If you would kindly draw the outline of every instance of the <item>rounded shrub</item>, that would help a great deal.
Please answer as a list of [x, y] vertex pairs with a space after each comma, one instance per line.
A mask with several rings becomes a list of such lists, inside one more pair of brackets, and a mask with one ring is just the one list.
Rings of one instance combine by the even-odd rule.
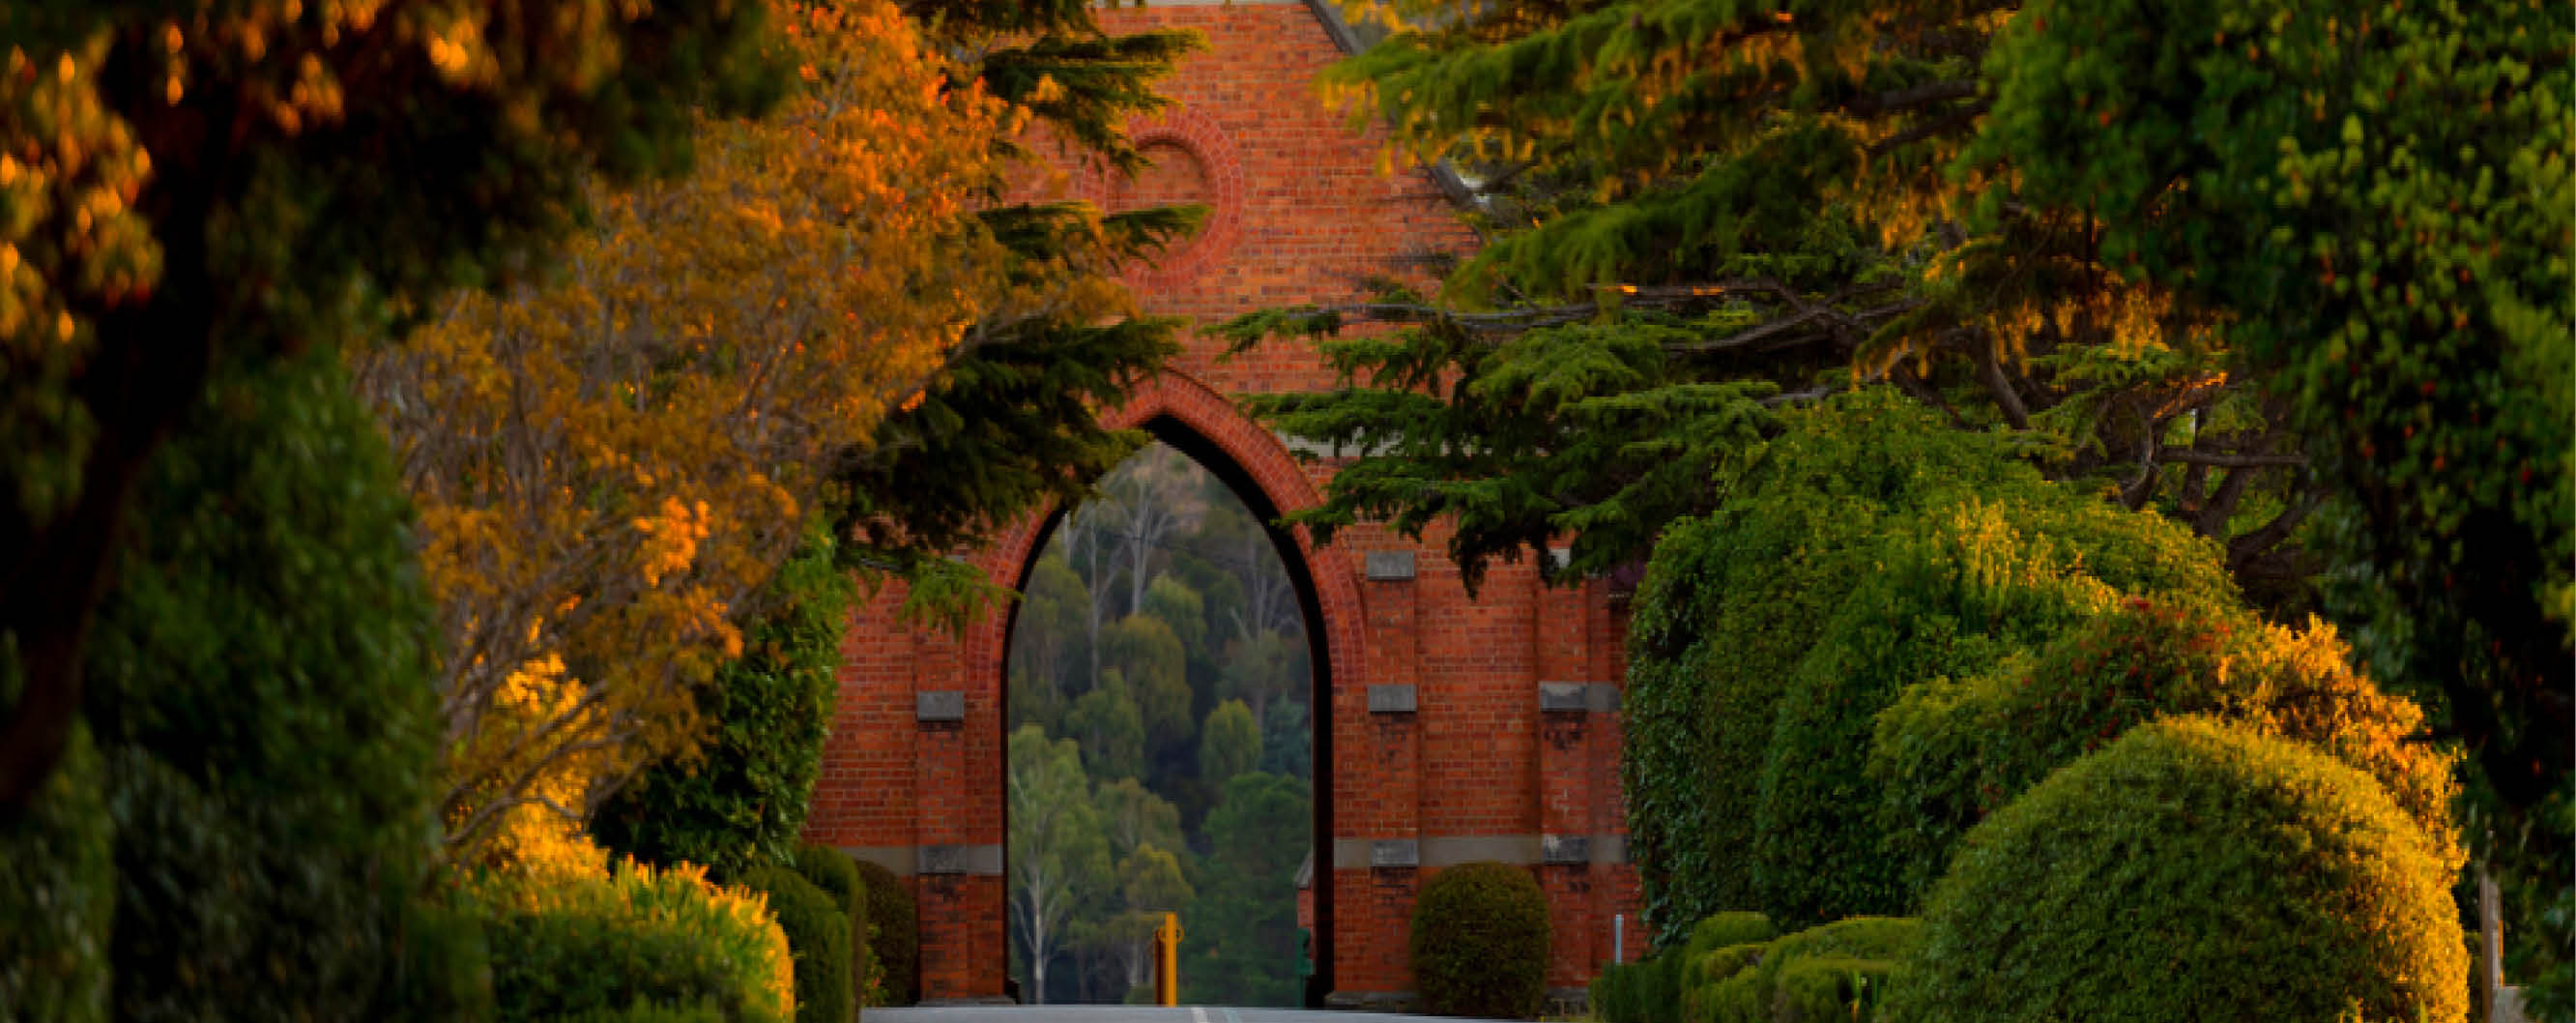
[[1433, 1014], [1532, 1019], [1543, 1006], [1551, 932], [1545, 897], [1532, 876], [1523, 868], [1485, 861], [1442, 869], [1422, 886], [1411, 920], [1410, 954], [1423, 1009]]
[[737, 880], [744, 886], [767, 895], [770, 909], [787, 940], [794, 962], [797, 1023], [848, 1023], [855, 1018], [856, 1007], [852, 971], [851, 917], [836, 898], [790, 867], [763, 864], [742, 873]]
[[[791, 951], [774, 911], [748, 890], [711, 886], [693, 864], [662, 870], [623, 859], [604, 877], [494, 873], [474, 879], [460, 893], [461, 908], [481, 921], [488, 946], [496, 1020], [549, 1019], [709, 1019], [732, 1023], [784, 1023], [796, 1017]], [[814, 905], [828, 905], [828, 898], [812, 891]]]
[[335, 345], [315, 345], [307, 354], [221, 368], [138, 480], [131, 541], [123, 546], [84, 652], [83, 719], [104, 767], [99, 804], [112, 819], [116, 888], [110, 939], [113, 1019], [368, 1019], [400, 1014], [409, 899], [429, 870], [439, 729], [432, 610], [411, 542], [411, 515], [379, 424], [353, 394]]
[[1892, 1017], [1915, 1021], [2204, 1021], [2359, 1020], [2458, 1023], [2466, 1010], [2467, 956], [2444, 853], [2370, 776], [2309, 747], [2213, 719], [2189, 716], [2141, 725], [2101, 751], [2068, 764], [1969, 832], [1927, 904], [1925, 945], [1893, 995]]
[[881, 970], [884, 1000], [891, 1005], [908, 1005], [918, 1000], [918, 972], [919, 924], [911, 886], [884, 866], [869, 861], [854, 861], [865, 886], [870, 933], [868, 944]]
[[1881, 792], [1878, 820], [1890, 858], [1899, 861], [1910, 897], [1918, 899], [1946, 867], [1955, 841], [1970, 827], [2064, 763], [2100, 748], [2138, 723], [2175, 714], [2209, 714], [2313, 745], [2372, 775], [2455, 864], [2461, 855], [2451, 812], [2456, 751], [2420, 740], [2424, 712], [2353, 670], [2348, 651], [2331, 627], [2314, 621], [2300, 631], [2262, 623], [2243, 611], [2137, 599], [1987, 673], [1913, 686], [1879, 716], [1870, 746], [1869, 777]]
[[834, 899], [850, 922], [849, 939], [854, 1000], [864, 1005], [873, 987], [880, 984], [878, 967], [870, 947], [867, 891], [857, 863], [849, 856], [829, 846], [808, 842], [797, 846], [795, 861], [796, 871]]

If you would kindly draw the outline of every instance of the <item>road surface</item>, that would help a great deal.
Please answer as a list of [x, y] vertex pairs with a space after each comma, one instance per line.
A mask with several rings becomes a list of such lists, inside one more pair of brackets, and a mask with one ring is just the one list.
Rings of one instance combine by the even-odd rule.
[[[1060, 1019], [1069, 1023], [1424, 1023], [1432, 1017], [1379, 1013], [1271, 1008], [1115, 1006], [1107, 1005], [1066, 1005], [1062, 1006], [958, 1006], [864, 1009], [861, 1023], [1035, 1023]], [[1448, 1023], [1462, 1023], [1454, 1018], [1441, 1018]]]

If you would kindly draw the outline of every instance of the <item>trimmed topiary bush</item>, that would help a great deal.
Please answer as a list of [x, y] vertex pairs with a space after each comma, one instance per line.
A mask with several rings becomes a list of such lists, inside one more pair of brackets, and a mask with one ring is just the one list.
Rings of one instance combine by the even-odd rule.
[[[623, 859], [605, 877], [493, 874], [473, 880], [460, 893], [460, 906], [483, 921], [492, 965], [495, 1018], [505, 1023], [566, 1018], [718, 1020], [722, 1023], [786, 1023], [797, 1016], [792, 963], [787, 937], [760, 896], [745, 889], [711, 887], [695, 865], [661, 869]], [[828, 898], [806, 886], [817, 905], [828, 905]]]
[[110, 939], [112, 1019], [387, 1019], [407, 1011], [397, 974], [406, 967], [406, 921], [434, 850], [431, 804], [439, 728], [430, 605], [410, 541], [411, 504], [400, 491], [380, 425], [353, 396], [335, 346], [319, 343], [306, 353], [249, 366], [222, 366], [138, 480], [130, 530], [85, 647], [82, 716], [102, 767], [96, 805], [112, 818], [116, 889]]
[[1882, 792], [1877, 817], [1889, 856], [1903, 864], [1905, 888], [1915, 900], [1941, 875], [1960, 834], [2061, 765], [2100, 748], [2136, 724], [2166, 715], [2206, 713], [2313, 745], [2374, 776], [2456, 865], [2462, 856], [2451, 816], [2456, 752], [2420, 739], [2424, 715], [2414, 703], [2388, 694], [2353, 669], [2346, 649], [2331, 627], [2314, 621], [2300, 632], [2256, 621], [2244, 611], [2196, 608], [2134, 599], [2116, 613], [2095, 619], [2022, 658], [1957, 682], [1938, 680], [1911, 687], [1878, 717], [1867, 774]]
[[1856, 917], [1787, 935], [1768, 942], [1728, 946], [1706, 957], [1705, 979], [1683, 993], [1684, 1019], [1722, 1023], [1805, 1023], [1820, 1020], [1869, 1020], [1875, 1018], [1895, 965], [1913, 954], [1921, 943], [1921, 922], [1910, 918]]
[[1969, 832], [1927, 905], [1925, 947], [1891, 997], [1894, 1017], [1924, 1023], [2083, 1020], [2101, 1022], [2341, 1020], [2459, 1022], [2466, 1012], [2467, 956], [2444, 854], [2370, 776], [2312, 748], [2212, 719], [2192, 717], [2143, 724], [2106, 748], [2068, 764]]
[[887, 868], [873, 862], [854, 860], [865, 886], [870, 927], [869, 947], [881, 970], [884, 1001], [890, 1005], [908, 1005], [918, 1000], [918, 969], [919, 925], [911, 885]]
[[835, 900], [848, 918], [853, 1000], [855, 1005], [868, 1004], [870, 993], [881, 990], [880, 971], [873, 957], [869, 940], [868, 894], [857, 863], [849, 856], [832, 847], [808, 842], [797, 846], [795, 865], [797, 871]]
[[2135, 593], [2205, 604], [2236, 600], [2217, 548], [2157, 515], [2127, 512], [2078, 487], [2046, 482], [2004, 439], [1952, 430], [1910, 399], [1871, 389], [1783, 417], [1784, 430], [1716, 483], [1728, 497], [1709, 517], [1675, 523], [1658, 545], [1633, 606], [1623, 779], [1647, 913], [1668, 946], [1688, 923], [1723, 908], [1756, 908], [1791, 926], [1860, 913], [1895, 913], [1912, 909], [1877, 830], [1878, 793], [1864, 772], [1875, 715], [1909, 684], [1980, 672]]
[[800, 1023], [848, 1023], [856, 1017], [850, 933], [851, 916], [840, 901], [793, 869], [775, 865], [761, 865], [744, 872], [737, 880], [744, 886], [767, 895], [769, 907], [787, 940], [795, 965], [796, 1020]]
[[1425, 1012], [1432, 1014], [1534, 1019], [1544, 1003], [1551, 928], [1544, 894], [1526, 869], [1486, 861], [1442, 869], [1421, 887], [1413, 912], [1409, 945], [1414, 974]]

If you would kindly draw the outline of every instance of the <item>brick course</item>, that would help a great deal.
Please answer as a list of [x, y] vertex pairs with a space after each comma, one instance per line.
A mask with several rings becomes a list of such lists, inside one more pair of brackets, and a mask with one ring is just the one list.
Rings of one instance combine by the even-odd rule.
[[[1611, 955], [1611, 914], [1636, 914], [1637, 880], [1623, 856], [1616, 711], [1540, 710], [1539, 682], [1621, 683], [1624, 622], [1603, 581], [1549, 590], [1529, 563], [1496, 566], [1471, 600], [1436, 531], [1417, 544], [1381, 528], [1356, 527], [1320, 551], [1301, 533], [1292, 556], [1311, 578], [1330, 680], [1316, 717], [1331, 728], [1329, 760], [1318, 759], [1319, 791], [1329, 790], [1332, 835], [1320, 848], [1313, 901], [1320, 967], [1345, 996], [1410, 991], [1406, 938], [1413, 897], [1447, 849], [1527, 848], [1557, 927], [1549, 985], [1584, 984]], [[1201, 196], [1216, 206], [1207, 232], [1130, 280], [1146, 310], [1212, 323], [1262, 306], [1348, 300], [1366, 273], [1420, 277], [1423, 256], [1466, 251], [1473, 243], [1426, 172], [1379, 173], [1382, 134], [1356, 135], [1318, 100], [1312, 81], [1340, 52], [1306, 5], [1239, 2], [1099, 10], [1105, 28], [1189, 27], [1207, 34], [1211, 49], [1189, 58], [1166, 88], [1176, 106], [1132, 128], [1149, 153], [1188, 156], [1132, 182], [1069, 164], [1022, 194], [1069, 193], [1107, 206]], [[856, 851], [1003, 842], [1001, 695], [1008, 617], [996, 613], [957, 637], [898, 624], [899, 585], [861, 607], [844, 642], [840, 702], [806, 837]], [[1313, 507], [1335, 463], [1302, 463], [1226, 395], [1326, 388], [1334, 381], [1309, 347], [1283, 342], [1220, 361], [1221, 342], [1194, 335], [1173, 369], [1108, 416], [1117, 425], [1146, 427], [1229, 462], [1276, 509]], [[1006, 963], [1002, 878], [974, 873], [917, 876], [925, 998], [999, 995]], [[1054, 512], [1026, 518], [969, 558], [993, 579], [1016, 587]], [[916, 720], [917, 693], [961, 691], [963, 721]], [[1369, 868], [1370, 842], [1414, 839], [1421, 866]], [[1585, 838], [1590, 862], [1537, 863], [1540, 835]], [[1414, 578], [1370, 580], [1365, 553], [1412, 551]], [[1369, 685], [1413, 685], [1415, 711], [1370, 713]]]

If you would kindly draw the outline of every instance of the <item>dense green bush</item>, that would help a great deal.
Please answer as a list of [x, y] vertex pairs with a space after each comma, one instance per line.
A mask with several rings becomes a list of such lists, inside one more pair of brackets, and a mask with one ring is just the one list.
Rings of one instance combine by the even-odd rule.
[[[0, 926], [0, 1022], [103, 1023], [108, 1017], [110, 982], [109, 942], [116, 888], [111, 825], [101, 793], [103, 767], [85, 729], [76, 725], [58, 767], [19, 817], [0, 816]], [[17, 695], [13, 685], [0, 685], [0, 705], [10, 705]]]
[[868, 1004], [870, 994], [882, 988], [881, 970], [873, 955], [870, 935], [869, 896], [857, 862], [847, 855], [829, 846], [808, 842], [797, 845], [795, 856], [795, 870], [835, 900], [849, 920], [849, 943], [854, 1005]]
[[1924, 1023], [2078, 1019], [2108, 1023], [2186, 1020], [2361, 1020], [2457, 1023], [2466, 1012], [2467, 955], [2442, 852], [2370, 776], [2307, 746], [2208, 718], [2186, 717], [2140, 725], [2103, 750], [2068, 764], [1969, 832], [1927, 904], [1925, 945], [1892, 997], [1895, 1017]]
[[834, 539], [816, 528], [771, 581], [766, 599], [772, 611], [745, 627], [745, 653], [692, 692], [709, 730], [693, 755], [647, 768], [606, 804], [592, 821], [592, 834], [607, 848], [656, 864], [699, 863], [727, 877], [757, 862], [789, 862], [808, 810], [838, 692], [836, 675], [842, 626], [855, 592], [853, 579], [834, 565]]
[[408, 545], [408, 512], [377, 424], [353, 398], [335, 351], [318, 349], [253, 370], [222, 368], [138, 482], [135, 523], [85, 650], [84, 718], [101, 759], [118, 882], [111, 948], [116, 1019], [400, 1019], [413, 1013], [400, 994], [409, 903], [427, 868], [433, 823], [427, 815], [437, 733], [429, 606]]
[[1424, 1010], [1434, 1014], [1533, 1019], [1543, 1006], [1551, 932], [1545, 896], [1526, 869], [1484, 861], [1443, 868], [1421, 887], [1412, 916], [1409, 943], [1412, 966]]
[[1683, 1019], [1724, 1023], [1800, 1023], [1817, 1020], [1868, 1020], [1875, 1017], [1895, 965], [1913, 954], [1921, 943], [1921, 922], [1909, 918], [1855, 917], [1762, 942], [1727, 946], [1708, 956], [1703, 976], [1682, 994]]
[[851, 915], [840, 900], [788, 866], [759, 864], [741, 873], [738, 882], [767, 896], [769, 908], [785, 936], [795, 964], [796, 1020], [800, 1023], [850, 1023], [856, 1012], [852, 970]]
[[1669, 1023], [1657, 1015], [1649, 976], [1663, 968], [1653, 957], [1638, 962], [1605, 964], [1590, 983], [1588, 996], [1593, 1015], [1604, 1023]]
[[1865, 771], [1876, 718], [1908, 685], [1982, 672], [2088, 619], [2117, 609], [2121, 593], [2175, 594], [2192, 605], [2233, 601], [2235, 592], [2215, 547], [2161, 516], [2127, 511], [2054, 483], [2035, 485], [1991, 499], [1971, 498], [1887, 523], [1889, 534], [1866, 581], [1853, 591], [1789, 679], [1763, 760], [1749, 861], [1755, 906], [1788, 923], [1801, 924], [1859, 914], [1897, 914], [1915, 908], [1900, 882], [1901, 862], [1884, 853], [1877, 814], [1882, 799]]
[[[759, 897], [744, 890], [710, 887], [695, 866], [662, 870], [623, 860], [606, 876], [494, 874], [475, 879], [459, 895], [468, 912], [484, 921], [498, 1020], [508, 1023], [575, 1017], [630, 1019], [652, 1009], [668, 1018], [720, 1020], [724, 1023], [786, 1023], [796, 1015], [791, 954], [781, 926]], [[820, 906], [830, 900], [789, 872]]]
[[2318, 746], [2374, 776], [2455, 864], [2460, 854], [2452, 816], [2454, 752], [2419, 737], [2424, 715], [2413, 703], [2387, 694], [2353, 670], [2346, 650], [2330, 628], [2315, 623], [2299, 632], [2259, 622], [2244, 613], [2136, 600], [1994, 670], [1954, 682], [1943, 679], [1910, 688], [1879, 716], [1871, 746], [1868, 776], [1883, 794], [1878, 819], [1891, 858], [1909, 870], [1903, 884], [1915, 899], [1942, 873], [1958, 835], [2057, 767], [2103, 746], [2135, 724], [2164, 715], [2207, 713]]
[[891, 1005], [908, 1005], [918, 1000], [918, 970], [919, 924], [911, 886], [884, 866], [866, 861], [856, 861], [867, 894], [870, 931], [868, 945], [881, 971], [884, 1001]]
[[1999, 439], [1944, 429], [1924, 408], [1880, 391], [1862, 391], [1786, 417], [1787, 429], [1718, 482], [1727, 497], [1709, 517], [1677, 523], [1658, 546], [1634, 605], [1623, 774], [1649, 915], [1667, 946], [1685, 925], [1721, 908], [1751, 906], [1796, 923], [1907, 908], [1874, 828], [1876, 799], [1863, 772], [1873, 718], [1904, 686], [1943, 674], [1974, 672], [2114, 603], [2121, 592], [2170, 594], [2192, 604], [2232, 601], [2234, 592], [2213, 547], [2155, 516], [2124, 512], [2072, 488], [2047, 482]]
[[1726, 498], [1711, 515], [1674, 522], [1659, 543], [1632, 606], [1623, 765], [1631, 838], [1657, 948], [1678, 944], [1694, 923], [1717, 911], [1755, 905], [1749, 876], [1739, 858], [1750, 845], [1761, 771], [1781, 692], [1845, 597], [1868, 576], [1885, 521], [1963, 491], [2037, 482], [2039, 476], [1991, 438], [1943, 428], [1903, 398], [1870, 389], [1783, 414], [1784, 433], [1746, 454], [1744, 463], [1718, 482]]

